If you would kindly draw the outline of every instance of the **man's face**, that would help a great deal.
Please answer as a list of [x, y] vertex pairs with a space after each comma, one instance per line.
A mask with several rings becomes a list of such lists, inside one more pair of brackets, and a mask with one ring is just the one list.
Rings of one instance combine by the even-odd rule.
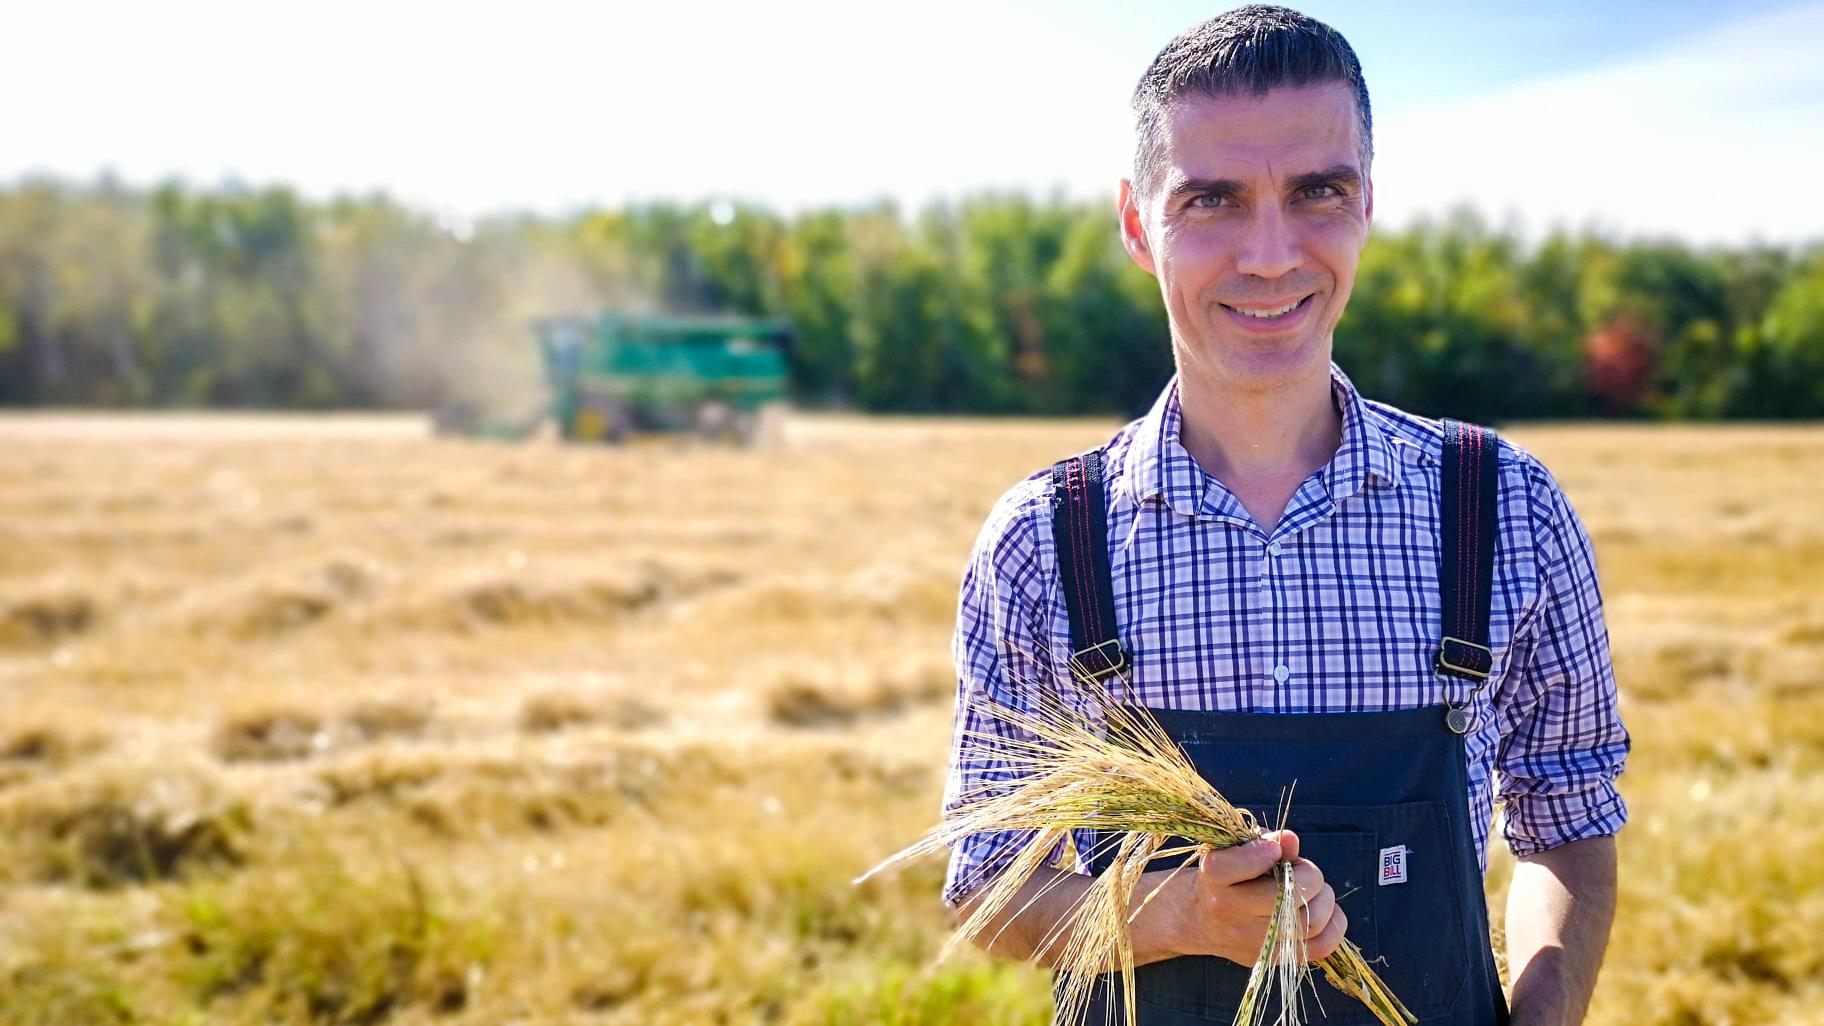
[[1158, 278], [1173, 329], [1179, 371], [1227, 392], [1268, 393], [1329, 365], [1332, 333], [1346, 305], [1372, 217], [1372, 187], [1359, 156], [1356, 106], [1350, 88], [1339, 82], [1272, 90], [1263, 96], [1187, 97], [1173, 104], [1163, 145], [1161, 182], [1153, 197], [1142, 197], [1122, 182], [1121, 217], [1125, 245], [1134, 260]]

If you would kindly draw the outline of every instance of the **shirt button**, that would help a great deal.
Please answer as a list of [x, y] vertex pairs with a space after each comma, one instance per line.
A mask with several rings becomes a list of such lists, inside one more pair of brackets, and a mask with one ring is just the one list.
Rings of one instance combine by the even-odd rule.
[[1284, 664], [1280, 664], [1275, 666], [1272, 672], [1275, 680], [1282, 683], [1288, 680], [1291, 674], [1289, 667]]
[[1281, 544], [1277, 542], [1268, 543], [1266, 550], [1268, 555], [1276, 557], [1280, 555], [1283, 550]]

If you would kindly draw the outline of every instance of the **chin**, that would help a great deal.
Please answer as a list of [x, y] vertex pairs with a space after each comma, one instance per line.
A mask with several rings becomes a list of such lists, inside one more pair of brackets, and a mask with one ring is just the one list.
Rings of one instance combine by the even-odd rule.
[[[1329, 362], [1328, 347], [1321, 344], [1321, 340], [1302, 339], [1292, 343], [1266, 344], [1254, 339], [1218, 339], [1207, 343], [1195, 362], [1201, 375], [1229, 387], [1255, 392], [1275, 391], [1312, 374], [1320, 367], [1327, 377]], [[1182, 357], [1179, 369], [1185, 369]]]

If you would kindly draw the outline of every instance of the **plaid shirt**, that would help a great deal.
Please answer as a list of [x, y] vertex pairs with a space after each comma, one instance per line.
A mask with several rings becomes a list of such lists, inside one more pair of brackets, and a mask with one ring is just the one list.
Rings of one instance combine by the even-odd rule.
[[[1441, 424], [1361, 397], [1333, 363], [1333, 397], [1342, 417], [1341, 445], [1329, 463], [1305, 480], [1272, 530], [1264, 533], [1231, 491], [1203, 471], [1180, 443], [1181, 411], [1175, 379], [1147, 415], [1119, 430], [1105, 452], [1110, 561], [1121, 638], [1133, 658], [1128, 680], [1141, 705], [1196, 710], [1292, 713], [1396, 710], [1464, 701], [1475, 685], [1432, 670], [1441, 624], [1439, 589]], [[1500, 494], [1491, 624], [1492, 676], [1473, 702], [1466, 743], [1471, 817], [1482, 867], [1497, 787], [1508, 846], [1520, 856], [1621, 828], [1627, 810], [1615, 787], [1630, 744], [1621, 721], [1592, 550], [1586, 531], [1549, 472], [1531, 455], [1502, 438], [1497, 455]], [[984, 694], [1004, 705], [1029, 708], [1030, 681], [1067, 681], [1072, 639], [1052, 541], [1049, 467], [1013, 487], [994, 507], [976, 543], [962, 583], [954, 647], [960, 687], [945, 806], [1006, 779], [1011, 771], [970, 730], [1008, 736], [1012, 728], [969, 701]], [[944, 895], [953, 904], [1006, 861], [1017, 834], [977, 834], [954, 847]]]

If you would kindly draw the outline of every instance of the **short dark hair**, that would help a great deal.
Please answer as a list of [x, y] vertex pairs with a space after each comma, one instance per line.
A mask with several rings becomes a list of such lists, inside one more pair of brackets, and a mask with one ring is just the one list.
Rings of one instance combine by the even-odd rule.
[[1345, 38], [1330, 26], [1283, 6], [1252, 4], [1223, 13], [1186, 31], [1162, 48], [1140, 80], [1131, 100], [1137, 118], [1133, 186], [1143, 196], [1152, 196], [1158, 188], [1165, 125], [1172, 103], [1186, 96], [1263, 95], [1275, 87], [1293, 87], [1335, 81], [1353, 88], [1358, 114], [1359, 152], [1365, 174], [1372, 159], [1372, 124], [1369, 97], [1358, 58]]

